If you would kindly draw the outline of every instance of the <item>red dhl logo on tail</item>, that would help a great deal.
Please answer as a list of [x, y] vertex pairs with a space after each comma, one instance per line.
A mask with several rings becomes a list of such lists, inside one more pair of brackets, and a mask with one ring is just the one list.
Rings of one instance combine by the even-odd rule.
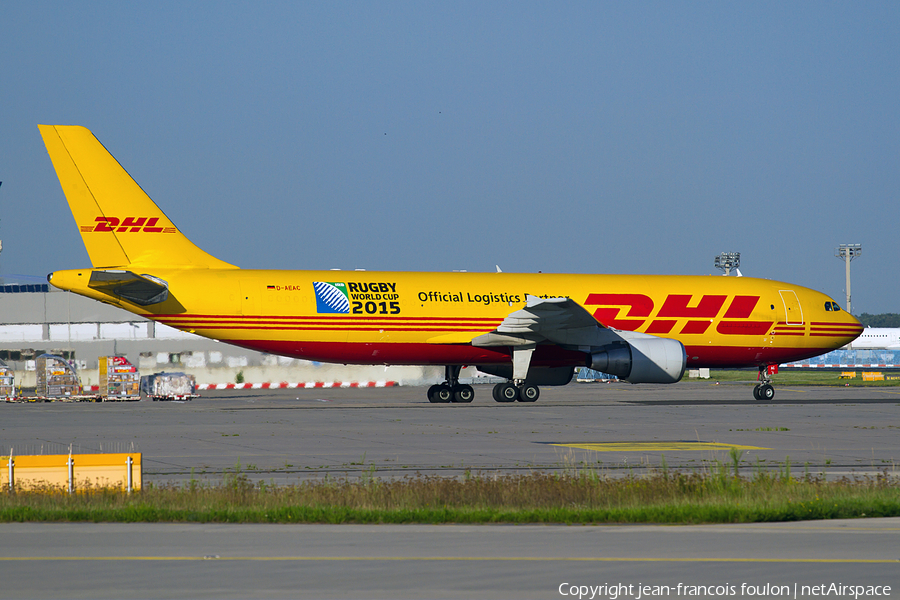
[[[649, 334], [665, 335], [673, 332], [679, 318], [688, 320], [677, 333], [682, 334], [705, 334], [727, 301], [727, 295], [703, 295], [696, 304], [692, 305], [693, 296], [689, 294], [669, 294], [655, 318], [651, 320], [645, 331]], [[651, 316], [655, 308], [653, 300], [648, 296], [641, 294], [590, 294], [585, 302], [586, 306], [599, 306], [592, 315], [605, 326], [622, 330], [635, 331], [642, 327]], [[760, 296], [734, 296], [723, 317], [716, 327], [718, 333], [726, 335], [765, 335], [773, 325], [772, 321], [747, 321], [760, 298]], [[620, 319], [619, 314], [626, 306], [627, 310]]]
[[178, 230], [174, 227], [161, 227], [156, 225], [160, 217], [104, 217], [102, 216], [95, 219], [96, 225], [84, 225], [79, 228], [83, 232], [116, 232], [120, 233], [127, 232], [161, 233], [174, 233]]

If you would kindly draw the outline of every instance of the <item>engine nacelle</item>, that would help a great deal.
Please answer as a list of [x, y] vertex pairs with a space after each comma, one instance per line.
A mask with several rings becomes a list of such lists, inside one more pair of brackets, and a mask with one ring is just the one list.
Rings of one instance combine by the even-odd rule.
[[682, 343], [677, 340], [648, 336], [630, 339], [627, 343], [623, 342], [607, 346], [591, 355], [590, 368], [599, 371], [615, 375], [621, 379], [633, 383], [674, 383], [682, 379], [686, 366], [686, 352]]

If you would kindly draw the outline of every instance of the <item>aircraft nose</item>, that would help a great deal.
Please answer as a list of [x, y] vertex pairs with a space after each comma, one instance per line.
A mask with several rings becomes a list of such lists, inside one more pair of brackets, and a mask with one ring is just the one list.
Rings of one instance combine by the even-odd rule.
[[845, 311], [842, 314], [842, 326], [848, 338], [847, 344], [856, 339], [863, 332], [864, 328], [861, 322], [854, 316], [850, 313]]

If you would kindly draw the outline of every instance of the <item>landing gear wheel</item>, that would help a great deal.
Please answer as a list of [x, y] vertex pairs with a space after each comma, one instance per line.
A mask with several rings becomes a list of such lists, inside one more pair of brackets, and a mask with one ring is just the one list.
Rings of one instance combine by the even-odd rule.
[[430, 403], [434, 403], [438, 401], [435, 398], [435, 392], [440, 386], [438, 383], [429, 387], [427, 391], [426, 396]]
[[453, 386], [453, 396], [452, 401], [455, 403], [469, 403], [473, 401], [475, 393], [471, 385], [464, 384]]
[[757, 384], [754, 388], [753, 391], [753, 395], [756, 400], [762, 400], [760, 393], [761, 384]]
[[432, 385], [428, 391], [428, 398], [431, 403], [449, 403], [452, 399], [454, 394], [452, 388], [446, 384]]
[[773, 400], [775, 393], [774, 387], [768, 384], [764, 384], [759, 387], [759, 392], [758, 392], [760, 400]]
[[517, 400], [519, 393], [518, 387], [511, 383], [501, 383], [494, 386], [493, 395], [496, 402], [513, 402]]
[[540, 397], [540, 391], [538, 387], [539, 386], [524, 384], [518, 388], [518, 402], [534, 402]]

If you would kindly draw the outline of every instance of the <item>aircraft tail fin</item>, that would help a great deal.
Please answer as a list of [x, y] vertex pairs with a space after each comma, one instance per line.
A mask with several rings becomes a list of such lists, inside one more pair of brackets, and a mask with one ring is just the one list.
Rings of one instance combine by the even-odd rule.
[[89, 130], [78, 126], [39, 125], [40, 131], [92, 263], [97, 268], [132, 266], [190, 268], [237, 268], [203, 251], [184, 236]]

